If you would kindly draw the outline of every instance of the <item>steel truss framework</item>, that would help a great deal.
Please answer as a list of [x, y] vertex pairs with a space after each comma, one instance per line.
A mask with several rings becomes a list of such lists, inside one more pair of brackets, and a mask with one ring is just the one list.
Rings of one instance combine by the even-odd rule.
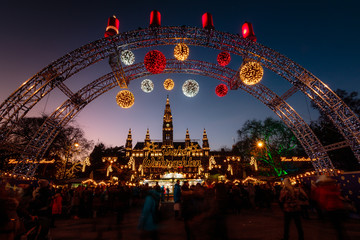
[[[224, 81], [233, 89], [241, 88], [253, 95], [273, 110], [294, 132], [311, 158], [318, 159], [314, 164], [315, 170], [332, 168], [331, 162], [322, 146], [306, 124], [294, 110], [284, 101], [291, 96], [296, 89], [301, 91], [313, 101], [332, 121], [353, 151], [356, 157], [360, 162], [360, 122], [358, 118], [330, 88], [308, 71], [288, 58], [273, 50], [258, 43], [247, 40], [238, 35], [192, 27], [158, 27], [138, 30], [122, 33], [111, 38], [100, 39], [77, 49], [50, 64], [23, 84], [0, 105], [0, 126], [1, 132], [0, 141], [5, 144], [13, 127], [35, 105], [54, 88], [59, 88], [69, 99], [67, 103], [74, 106], [71, 111], [64, 107], [62, 112], [55, 112], [45, 124], [43, 133], [39, 132], [34, 138], [26, 149], [32, 157], [39, 157], [43, 149], [47, 148], [56, 134], [55, 129], [64, 125], [95, 96], [92, 92], [104, 93], [109, 90], [101, 82], [108, 81], [109, 86], [113, 86], [116, 81], [107, 75], [86, 86], [75, 95], [63, 82], [76, 73], [93, 64], [107, 58], [112, 54], [123, 49], [131, 50], [162, 45], [176, 45], [180, 40], [189, 45], [207, 47], [229, 52], [247, 59], [253, 59], [287, 80], [294, 86], [284, 96], [279, 97], [264, 86], [259, 84], [250, 88], [243, 85], [238, 80], [238, 71], [228, 70], [203, 62], [189, 61], [178, 63], [171, 61], [174, 67], [167, 63], [166, 71], [173, 73], [179, 72], [206, 75]], [[151, 74], [137, 64], [129, 67], [124, 68], [128, 81]], [[35, 166], [22, 167], [16, 166], [15, 172], [28, 175], [34, 174]], [[188, 69], [184, 68], [187, 63], [193, 63]], [[252, 92], [248, 89], [257, 89]]]

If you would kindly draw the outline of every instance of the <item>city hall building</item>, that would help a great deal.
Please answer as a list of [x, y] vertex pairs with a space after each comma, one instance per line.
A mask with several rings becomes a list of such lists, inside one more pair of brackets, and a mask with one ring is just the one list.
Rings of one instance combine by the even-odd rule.
[[139, 175], [145, 176], [150, 179], [179, 178], [198, 178], [203, 176], [205, 167], [208, 168], [210, 156], [210, 148], [205, 128], [203, 131], [203, 136], [201, 145], [196, 141], [190, 140], [190, 135], [188, 130], [186, 130], [184, 141], [178, 142], [179, 141], [174, 142], [173, 135], [173, 122], [170, 105], [169, 98], [167, 97], [163, 118], [162, 141], [153, 141], [150, 137], [149, 130], [148, 128], [143, 142], [137, 142], [133, 148], [131, 129], [129, 131], [125, 146], [126, 156], [130, 164], [133, 164]]

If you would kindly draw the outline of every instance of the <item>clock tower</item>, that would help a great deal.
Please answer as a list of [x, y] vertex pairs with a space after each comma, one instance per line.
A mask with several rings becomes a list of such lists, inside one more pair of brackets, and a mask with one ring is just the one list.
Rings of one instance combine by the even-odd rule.
[[165, 147], [169, 148], [173, 148], [173, 126], [172, 117], [169, 100], [169, 98], [167, 95], [167, 100], [164, 112], [163, 123], [163, 131], [162, 146]]

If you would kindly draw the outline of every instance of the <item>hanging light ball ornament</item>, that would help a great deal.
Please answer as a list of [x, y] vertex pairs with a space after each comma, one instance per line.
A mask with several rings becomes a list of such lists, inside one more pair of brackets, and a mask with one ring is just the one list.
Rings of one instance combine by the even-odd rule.
[[199, 84], [194, 80], [190, 80], [192, 79], [185, 81], [182, 87], [183, 94], [188, 97], [193, 97], [197, 95], [199, 91]]
[[162, 72], [165, 68], [166, 64], [166, 59], [163, 53], [157, 50], [154, 50], [150, 51], [145, 55], [144, 62], [146, 70], [154, 74], [158, 74]]
[[133, 106], [134, 102], [134, 95], [128, 90], [122, 90], [120, 91], [119, 91], [116, 97], [116, 101], [118, 105], [122, 108], [129, 108]]
[[128, 66], [133, 64], [135, 61], [135, 56], [133, 52], [129, 50], [125, 50], [121, 52], [121, 57], [120, 55], [121, 60], [124, 64]]
[[174, 56], [177, 60], [181, 61], [185, 61], [188, 58], [189, 54], [189, 47], [184, 43], [179, 43], [175, 46], [174, 51]]
[[164, 88], [169, 91], [170, 91], [174, 88], [174, 84], [175, 85], [173, 80], [171, 79], [166, 79], [163, 84]]
[[247, 85], [253, 85], [261, 81], [264, 73], [262, 66], [257, 62], [253, 61], [248, 61], [250, 62], [247, 62], [241, 66], [240, 74], [240, 78], [243, 83]]
[[228, 65], [230, 63], [231, 59], [231, 57], [229, 53], [225, 51], [224, 51], [220, 53], [219, 53], [217, 57], [217, 61], [219, 65], [224, 66]]
[[218, 85], [217, 85], [215, 89], [215, 93], [218, 95], [216, 96], [223, 97], [228, 93], [228, 87], [224, 84], [220, 84]]
[[141, 84], [141, 88], [145, 93], [149, 93], [153, 91], [154, 87], [154, 86], [153, 82], [149, 79], [146, 79], [142, 81]]

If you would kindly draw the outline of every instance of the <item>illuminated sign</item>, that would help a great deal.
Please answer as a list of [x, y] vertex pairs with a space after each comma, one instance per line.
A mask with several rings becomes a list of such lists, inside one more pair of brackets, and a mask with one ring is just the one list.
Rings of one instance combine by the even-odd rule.
[[143, 164], [142, 164], [144, 168], [147, 167], [158, 167], [162, 168], [175, 167], [198, 167], [201, 165], [201, 161], [199, 160], [192, 160], [192, 158], [188, 159], [190, 160], [186, 160], [183, 158], [180, 160], [166, 160], [162, 157], [161, 157], [157, 160], [153, 157], [150, 159], [146, 158], [143, 160]]
[[280, 158], [282, 162], [288, 162], [292, 161], [297, 162], [307, 162], [316, 161], [309, 158], [301, 157], [294, 157], [290, 158], [282, 157]]
[[[44, 160], [37, 161], [26, 159], [28, 160], [23, 161], [26, 163], [31, 163], [46, 164], [50, 164], [55, 163], [55, 159], [51, 160], [47, 160], [43, 159]], [[8, 165], [9, 164], [15, 164], [19, 163], [19, 161], [15, 159], [9, 159]]]

